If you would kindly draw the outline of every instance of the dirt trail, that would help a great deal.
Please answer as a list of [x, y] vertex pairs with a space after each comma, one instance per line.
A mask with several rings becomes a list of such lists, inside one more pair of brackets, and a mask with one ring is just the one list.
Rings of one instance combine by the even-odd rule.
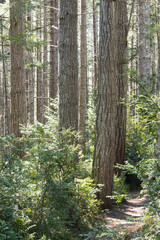
[[144, 207], [144, 203], [145, 201], [144, 197], [139, 197], [139, 193], [136, 193], [132, 195], [132, 199], [126, 200], [124, 204], [123, 202], [118, 208], [114, 209], [109, 213], [104, 216], [104, 219], [107, 225], [107, 227], [113, 228], [118, 227], [122, 227], [122, 231], [133, 231], [141, 226], [142, 222], [140, 222], [140, 217], [143, 216]]

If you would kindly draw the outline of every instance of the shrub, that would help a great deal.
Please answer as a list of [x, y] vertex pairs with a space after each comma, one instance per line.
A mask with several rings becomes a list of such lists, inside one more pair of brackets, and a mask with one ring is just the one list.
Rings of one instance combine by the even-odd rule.
[[[1, 237], [3, 239], [23, 239], [27, 240], [32, 239], [63, 239], [67, 240], [76, 239], [80, 231], [85, 231], [93, 222], [94, 217], [97, 212], [100, 204], [96, 198], [96, 189], [91, 179], [87, 175], [89, 176], [85, 168], [85, 162], [82, 162], [78, 156], [80, 147], [77, 143], [79, 135], [71, 129], [64, 130], [59, 133], [57, 129], [57, 120], [50, 117], [50, 121], [45, 125], [39, 123], [35, 126], [31, 126], [23, 130], [23, 136], [19, 140], [13, 137], [3, 138], [3, 142], [0, 154], [1, 179], [0, 192], [1, 197], [0, 220]], [[8, 149], [5, 154], [4, 148]]]

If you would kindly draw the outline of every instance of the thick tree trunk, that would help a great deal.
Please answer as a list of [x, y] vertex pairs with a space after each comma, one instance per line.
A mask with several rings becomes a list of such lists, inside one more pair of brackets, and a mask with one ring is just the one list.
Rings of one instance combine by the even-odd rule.
[[112, 194], [113, 181], [114, 165], [116, 161], [116, 137], [117, 115], [118, 90], [117, 73], [117, 7], [117, 2], [110, 0], [105, 1], [101, 0], [100, 3], [100, 31], [99, 54], [99, 68], [98, 99], [97, 108], [96, 131], [96, 138], [94, 155], [93, 168], [93, 175], [95, 184], [103, 184], [102, 190], [99, 194], [100, 199], [105, 203], [102, 205], [106, 208], [111, 208], [112, 204], [112, 199], [105, 197]]
[[24, 1], [22, 0], [13, 0], [15, 1], [11, 1], [10, 16], [10, 28], [11, 50], [11, 133], [13, 133], [17, 136], [20, 136], [20, 124], [26, 124], [26, 104], [25, 99], [26, 101], [25, 94], [25, 69], [24, 48], [24, 19], [23, 15], [24, 9]]
[[77, 0], [72, 0], [68, 1], [64, 0], [60, 0], [60, 17], [59, 34], [59, 57], [60, 61], [59, 78], [59, 125], [60, 131], [63, 127], [65, 128], [69, 128], [71, 127], [77, 130], [78, 128], [78, 72], [77, 39]]
[[[127, 64], [128, 60], [127, 43], [128, 27], [127, 8], [127, 4], [126, 0], [123, 1], [119, 0], [118, 3], [118, 54], [118, 60], [117, 64], [118, 74], [118, 101], [117, 116], [117, 120], [118, 124], [116, 128], [116, 135], [117, 139], [116, 146], [117, 150], [116, 151], [116, 163], [120, 164], [124, 164], [125, 158], [125, 151], [126, 131], [126, 108], [127, 88]], [[116, 173], [120, 174], [120, 170], [116, 169]]]
[[86, 96], [87, 72], [87, 47], [86, 28], [86, 0], [81, 0], [81, 55], [80, 74], [80, 79], [79, 98], [79, 127], [78, 129], [81, 135], [80, 143], [82, 146], [83, 156], [85, 153], [85, 129], [86, 111]]

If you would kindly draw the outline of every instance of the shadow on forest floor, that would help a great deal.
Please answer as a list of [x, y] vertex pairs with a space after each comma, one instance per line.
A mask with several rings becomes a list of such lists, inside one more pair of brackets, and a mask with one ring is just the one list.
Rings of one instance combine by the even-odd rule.
[[143, 224], [141, 218], [143, 216], [145, 199], [144, 197], [140, 197], [140, 196], [139, 192], [137, 192], [132, 194], [132, 198], [128, 200], [125, 200], [125, 202], [119, 205], [118, 208], [113, 208], [113, 210], [103, 216], [105, 222], [107, 227], [112, 228], [121, 227], [123, 232], [129, 231], [133, 231], [140, 227]]

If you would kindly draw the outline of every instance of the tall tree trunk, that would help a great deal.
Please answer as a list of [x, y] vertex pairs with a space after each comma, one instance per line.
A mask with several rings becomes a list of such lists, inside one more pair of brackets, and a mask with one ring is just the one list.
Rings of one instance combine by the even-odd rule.
[[[135, 24], [136, 20], [133, 18], [132, 17], [131, 28], [131, 34], [132, 32], [131, 39], [131, 46], [130, 65], [131, 70], [130, 77], [131, 81], [130, 82], [130, 94], [136, 93], [135, 92], [135, 83], [133, 81], [133, 72], [136, 67], [135, 60], [135, 56], [134, 56], [135, 54], [134, 49], [136, 44], [135, 41], [136, 41], [135, 34]], [[131, 108], [130, 114], [133, 115], [134, 115], [132, 110]]]
[[44, 45], [43, 48], [43, 90], [42, 88], [44, 100], [43, 101], [43, 109], [44, 107], [43, 112], [44, 112], [43, 117], [43, 123], [47, 122], [46, 121], [45, 115], [46, 107], [47, 107], [49, 102], [48, 101], [48, 77], [47, 79], [48, 65], [47, 60], [48, 48], [47, 39], [48, 41], [47, 24], [47, 4], [46, 0], [44, 0], [43, 4], [44, 10], [44, 20], [43, 24], [44, 26], [43, 31], [44, 29], [43, 36]]
[[85, 153], [85, 129], [86, 111], [86, 96], [87, 72], [87, 46], [86, 27], [86, 0], [81, 0], [81, 55], [80, 74], [80, 79], [79, 98], [79, 129], [78, 129], [81, 135], [81, 136], [80, 142], [82, 146], [83, 156]]
[[[8, 82], [6, 70], [5, 55], [5, 50], [3, 38], [1, 42], [2, 46], [1, 48], [2, 54], [2, 69], [3, 67], [2, 71], [3, 75], [2, 73], [3, 79], [2, 83], [3, 95], [3, 112], [2, 110], [3, 114], [2, 114], [3, 116], [3, 124], [2, 122], [3, 130], [3, 134], [5, 135], [9, 134], [9, 112], [8, 95]], [[1, 38], [3, 35], [3, 18], [1, 18]]]
[[[32, 66], [31, 67], [30, 71], [29, 84], [29, 106], [30, 122], [32, 124], [34, 124], [35, 120], [35, 102], [34, 98], [35, 94], [34, 92], [35, 86], [35, 79], [33, 66]], [[30, 59], [31, 65], [32, 65], [33, 61], [32, 53], [29, 53], [30, 57]]]
[[49, 95], [50, 99], [54, 99], [57, 97], [58, 83], [58, 0], [50, 0], [50, 28], [51, 26], [50, 31], [50, 70]]
[[4, 133], [4, 122], [3, 118], [4, 116], [4, 100], [3, 87], [3, 83], [2, 74], [0, 71], [0, 114], [1, 112], [0, 117], [0, 134], [3, 135]]
[[[34, 100], [35, 92], [34, 94], [35, 86], [35, 79], [33, 65], [33, 49], [31, 46], [30, 49], [28, 51], [28, 61], [30, 66], [28, 70], [28, 116], [29, 122], [30, 124], [34, 124], [35, 120], [35, 98]], [[32, 31], [32, 11], [31, 9], [28, 13], [28, 17], [27, 18], [29, 31]]]
[[60, 0], [60, 14], [59, 37], [59, 57], [60, 61], [59, 78], [59, 125], [60, 131], [63, 127], [65, 128], [69, 128], [71, 127], [77, 130], [78, 128], [78, 72], [77, 39], [77, 0], [72, 0], [68, 1], [64, 0]]
[[41, 16], [42, 18], [41, 11], [41, 7], [37, 13], [37, 33], [39, 38], [40, 44], [37, 49], [37, 59], [38, 63], [37, 72], [37, 121], [41, 122], [42, 124], [43, 120], [44, 113], [43, 104], [43, 83], [42, 66], [42, 50], [41, 43], [42, 39], [41, 22]]
[[[117, 149], [116, 154], [116, 163], [120, 164], [124, 164], [125, 158], [125, 151], [126, 131], [126, 108], [127, 88], [127, 68], [126, 70], [128, 58], [127, 45], [128, 25], [127, 8], [127, 4], [126, 0], [123, 1], [119, 0], [118, 3], [118, 59], [117, 63], [118, 75], [118, 101], [117, 116], [117, 120], [118, 124], [116, 128], [116, 134], [117, 140], [116, 145]], [[119, 175], [121, 170], [117, 169], [116, 168], [116, 173], [117, 171]]]
[[[160, 95], [159, 93], [160, 89], [160, 35], [159, 31], [157, 31], [157, 35], [158, 49], [158, 58], [157, 73], [157, 79], [158, 83], [157, 90], [158, 95]], [[157, 138], [156, 153], [156, 157], [159, 161], [160, 159], [160, 124], [158, 124], [157, 134]], [[158, 9], [157, 24], [160, 24], [160, 8], [159, 10], [160, 4], [160, 0], [158, 0]], [[160, 164], [159, 165], [160, 167]]]
[[[157, 38], [158, 50], [158, 54], [157, 69], [157, 92], [159, 92], [160, 90], [160, 34], [158, 30], [157, 32]], [[160, 6], [160, 0], [158, 0], [158, 6], [159, 4], [158, 9], [158, 18], [157, 16], [158, 20], [157, 18], [157, 24], [160, 24], [160, 18], [159, 13], [160, 15], [160, 8], [159, 10]]]
[[145, 40], [146, 27], [145, 24], [145, 0], [138, 0], [138, 17], [139, 35], [139, 49], [138, 54], [139, 60], [138, 64], [139, 80], [144, 82], [145, 84], [146, 82], [146, 57]]
[[117, 2], [110, 0], [105, 1], [101, 0], [100, 3], [100, 31], [99, 54], [99, 73], [97, 113], [96, 126], [96, 138], [94, 155], [93, 168], [93, 175], [95, 184], [103, 184], [102, 190], [99, 194], [100, 199], [104, 202], [103, 206], [106, 208], [111, 208], [112, 204], [112, 199], [105, 197], [112, 194], [113, 181], [114, 165], [116, 161], [116, 137], [117, 115], [118, 90], [117, 73], [117, 30], [118, 26], [117, 21]]
[[97, 11], [96, 2], [97, 1], [93, 0], [93, 31], [94, 47], [94, 91], [95, 91], [97, 87], [98, 73], [98, 37], [97, 22]]
[[149, 0], [147, 3], [146, 1], [146, 9], [145, 13], [146, 12], [145, 16], [146, 20], [146, 32], [147, 36], [146, 41], [146, 75], [147, 85], [147, 89], [149, 89], [150, 82], [151, 72], [151, 41], [150, 37], [151, 39], [150, 29], [151, 21], [150, 17], [151, 13], [151, 8]]
[[25, 69], [24, 48], [24, 15], [23, 17], [24, 9], [24, 1], [22, 0], [14, 0], [9, 3], [11, 4], [10, 11], [10, 28], [11, 50], [11, 133], [13, 133], [17, 136], [20, 136], [20, 124], [26, 124], [26, 104], [25, 99], [26, 101], [25, 94]]

